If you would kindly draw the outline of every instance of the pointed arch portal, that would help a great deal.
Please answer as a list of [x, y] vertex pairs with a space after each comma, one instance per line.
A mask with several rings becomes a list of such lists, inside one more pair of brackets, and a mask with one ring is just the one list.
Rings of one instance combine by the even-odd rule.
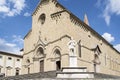
[[44, 55], [44, 51], [42, 47], [39, 47], [37, 51], [36, 56], [40, 58], [43, 58], [43, 59], [39, 61], [39, 63], [40, 69], [39, 67], [40, 72], [44, 72]]
[[59, 50], [57, 48], [54, 52], [55, 56], [55, 59], [56, 69], [58, 72], [61, 68], [61, 54]]

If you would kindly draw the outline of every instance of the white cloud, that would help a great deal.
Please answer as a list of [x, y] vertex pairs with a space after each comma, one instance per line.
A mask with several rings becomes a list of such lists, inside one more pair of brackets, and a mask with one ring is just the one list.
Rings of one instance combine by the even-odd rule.
[[31, 14], [27, 12], [23, 14], [25, 15], [24, 16], [28, 17], [28, 16], [32, 15]]
[[0, 13], [1, 13], [5, 16], [11, 16], [20, 15], [21, 11], [25, 8], [26, 4], [25, 5], [25, 0], [0, 0]]
[[112, 15], [120, 15], [120, 0], [97, 0], [97, 4], [96, 2], [97, 7], [101, 8], [103, 12], [102, 16], [104, 19], [107, 25], [109, 26], [110, 24], [111, 19]]
[[20, 44], [21, 45], [23, 45], [23, 40], [21, 36], [19, 35], [15, 35], [11, 36], [13, 37], [13, 42], [16, 42]]
[[14, 47], [16, 46], [16, 44], [10, 43], [6, 43], [7, 46]]
[[104, 14], [103, 15], [104, 18], [107, 25], [109, 26], [110, 25], [110, 21], [111, 17], [107, 11], [105, 10]]
[[118, 44], [113, 47], [118, 50], [120, 53], [120, 44]]
[[4, 13], [8, 13], [10, 9], [8, 7], [4, 6], [0, 6], [0, 12]]
[[108, 33], [105, 33], [101, 36], [109, 42], [113, 42], [115, 39], [112, 35]]
[[0, 0], [0, 5], [2, 5], [6, 4], [6, 0]]
[[116, 15], [120, 15], [120, 0], [106, 0], [106, 2], [105, 7], [103, 12], [103, 16], [105, 20], [107, 25], [110, 25], [111, 16], [114, 14]]
[[5, 39], [1, 39], [0, 37], [0, 50], [2, 51], [14, 53], [18, 53], [20, 49], [20, 48], [15, 45], [17, 44], [7, 42]]
[[23, 46], [23, 39], [20, 37], [22, 36], [18, 36], [14, 35], [13, 37], [13, 41], [9, 42], [7, 40], [0, 38], [0, 49], [1, 51], [10, 52], [16, 54], [18, 54], [20, 50]]

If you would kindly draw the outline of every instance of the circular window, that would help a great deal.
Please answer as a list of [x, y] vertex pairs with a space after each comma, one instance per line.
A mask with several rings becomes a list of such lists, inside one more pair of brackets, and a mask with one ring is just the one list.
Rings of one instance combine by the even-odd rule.
[[45, 18], [46, 18], [45, 14], [41, 14], [39, 18], [39, 22], [42, 24], [46, 23], [45, 22]]

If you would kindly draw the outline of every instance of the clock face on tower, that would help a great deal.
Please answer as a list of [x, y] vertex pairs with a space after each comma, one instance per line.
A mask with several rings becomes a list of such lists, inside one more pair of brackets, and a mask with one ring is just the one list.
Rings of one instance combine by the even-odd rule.
[[43, 12], [43, 14], [41, 14], [39, 18], [39, 22], [43, 25], [45, 22], [46, 16]]

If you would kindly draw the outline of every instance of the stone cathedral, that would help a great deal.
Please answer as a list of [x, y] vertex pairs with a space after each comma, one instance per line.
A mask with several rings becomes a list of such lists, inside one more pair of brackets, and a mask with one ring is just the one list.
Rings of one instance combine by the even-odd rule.
[[23, 56], [22, 73], [25, 74], [43, 72], [52, 71], [56, 71], [56, 77], [61, 78], [94, 78], [96, 74], [100, 74], [116, 76], [120, 76], [120, 53], [109, 43], [99, 34], [89, 26], [89, 23], [86, 15], [85, 14], [84, 21], [81, 20], [69, 11], [56, 0], [41, 0], [40, 2], [34, 11], [32, 15], [32, 28], [24, 38], [24, 52]]

